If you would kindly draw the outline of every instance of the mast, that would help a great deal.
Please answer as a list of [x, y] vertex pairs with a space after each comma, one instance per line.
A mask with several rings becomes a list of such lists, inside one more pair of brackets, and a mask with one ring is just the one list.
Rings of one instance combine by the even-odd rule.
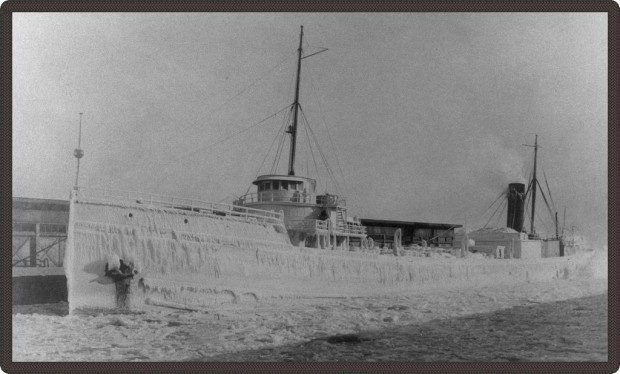
[[558, 239], [559, 239], [558, 224], [558, 213], [556, 210], [555, 215], [555, 238]]
[[566, 207], [564, 207], [563, 223], [562, 228], [562, 236], [564, 236], [565, 225], [566, 221]]
[[522, 144], [525, 146], [534, 147], [534, 167], [532, 180], [531, 184], [532, 188], [532, 198], [531, 219], [531, 227], [530, 234], [534, 235], [534, 223], [535, 211], [536, 189], [538, 185], [536, 176], [537, 160], [537, 151], [539, 147], [537, 144], [537, 133], [535, 136], [535, 143], [533, 146], [531, 145]]
[[76, 179], [75, 183], [75, 187], [78, 187], [79, 170], [80, 166], [80, 159], [84, 156], [84, 152], [81, 148], [81, 139], [82, 121], [82, 117], [83, 113], [81, 112], [78, 114], [80, 115], [79, 126], [78, 149], [77, 147], [74, 151], [74, 156], [76, 157], [77, 161]]
[[293, 124], [289, 131], [291, 135], [291, 142], [289, 162], [288, 175], [295, 175], [294, 169], [294, 165], [296, 145], [296, 136], [298, 119], [299, 97], [300, 76], [302, 53], [303, 26], [303, 25], [301, 27], [299, 46], [298, 51], [298, 62], [297, 71], [296, 86], [294, 106], [294, 111]]

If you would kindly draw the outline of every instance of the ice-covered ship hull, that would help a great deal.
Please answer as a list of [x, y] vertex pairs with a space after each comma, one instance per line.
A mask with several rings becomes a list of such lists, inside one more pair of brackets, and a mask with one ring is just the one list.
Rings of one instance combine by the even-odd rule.
[[138, 272], [129, 283], [126, 308], [137, 310], [153, 305], [201, 309], [223, 303], [256, 302], [265, 298], [336, 297], [381, 295], [390, 292], [401, 292], [430, 287], [494, 284], [506, 282], [549, 280], [579, 268], [585, 262], [563, 257], [529, 261], [525, 260], [505, 261], [458, 259], [441, 261], [403, 256], [386, 256], [373, 252], [304, 248], [291, 245], [280, 213], [246, 209], [239, 207], [175, 200], [157, 201], [150, 197], [136, 199], [134, 195], [119, 196], [105, 192], [95, 194], [81, 188], [72, 193], [68, 239], [65, 262], [70, 310], [118, 309], [118, 288], [105, 273], [106, 265], [113, 256], [134, 263]]

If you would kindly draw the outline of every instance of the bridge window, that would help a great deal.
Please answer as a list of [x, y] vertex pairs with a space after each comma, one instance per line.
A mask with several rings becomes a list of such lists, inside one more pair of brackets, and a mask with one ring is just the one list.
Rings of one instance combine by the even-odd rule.
[[263, 191], [270, 190], [271, 188], [271, 182], [269, 181], [267, 182], [262, 182], [258, 185], [258, 189], [259, 191]]
[[273, 181], [273, 190], [276, 190], [280, 189], [280, 181]]

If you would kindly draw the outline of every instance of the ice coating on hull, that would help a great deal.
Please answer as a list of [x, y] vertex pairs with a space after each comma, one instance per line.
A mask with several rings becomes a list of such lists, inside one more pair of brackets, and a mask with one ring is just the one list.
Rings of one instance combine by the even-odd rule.
[[132, 261], [139, 272], [131, 283], [130, 308], [137, 309], [149, 305], [195, 309], [205, 308], [222, 303], [255, 302], [267, 297], [337, 297], [377, 295], [392, 292], [403, 292], [430, 287], [452, 287], [549, 280], [579, 269], [585, 261], [579, 261], [580, 256], [529, 260], [432, 259], [381, 255], [374, 253], [292, 247], [284, 227], [276, 223], [262, 223], [251, 218], [223, 216], [140, 204], [121, 204], [72, 198], [65, 264], [70, 309], [116, 309], [114, 284], [104, 273], [106, 262], [115, 257]]
[[145, 290], [162, 289], [162, 284], [170, 288], [185, 281], [192, 282], [215, 289], [221, 276], [221, 267], [241, 270], [240, 264], [227, 263], [235, 260], [235, 255], [223, 256], [217, 253], [225, 247], [251, 251], [261, 248], [290, 248], [290, 242], [283, 226], [258, 222], [250, 217], [227, 217], [168, 208], [135, 204], [115, 204], [71, 198], [68, 238], [65, 262], [65, 268], [68, 284], [70, 308], [115, 308], [114, 287], [110, 286], [113, 281], [104, 275], [106, 263], [115, 257], [133, 262], [139, 272], [132, 284], [131, 307], [138, 307], [145, 302]]

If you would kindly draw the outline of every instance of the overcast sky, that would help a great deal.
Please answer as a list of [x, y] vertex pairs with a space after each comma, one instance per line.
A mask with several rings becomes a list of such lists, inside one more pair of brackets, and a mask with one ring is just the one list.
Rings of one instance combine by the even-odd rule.
[[[505, 225], [505, 215], [488, 208], [511, 182], [527, 182], [533, 165], [533, 141], [537, 133], [540, 146], [538, 175], [545, 190], [544, 170], [561, 226], [564, 207], [567, 213], [566, 226], [573, 226], [596, 242], [607, 241], [607, 119], [607, 17], [605, 13], [342, 13], [338, 14], [114, 13], [13, 13], [13, 196], [66, 199], [75, 180], [79, 112], [83, 112], [80, 185], [167, 194], [228, 203], [248, 189], [257, 174], [270, 173], [287, 111], [260, 122], [292, 104], [300, 24], [304, 26], [304, 54], [330, 49], [302, 61], [301, 104], [310, 127], [300, 126], [296, 174], [320, 178], [319, 191], [346, 194], [350, 214], [366, 218], [456, 223], [467, 221], [470, 228]], [[553, 231], [552, 221], [539, 192], [536, 225], [538, 231]], [[309, 148], [308, 136], [315, 136], [339, 186], [329, 179], [317, 147]], [[277, 172], [286, 174], [288, 146], [286, 142]]]

